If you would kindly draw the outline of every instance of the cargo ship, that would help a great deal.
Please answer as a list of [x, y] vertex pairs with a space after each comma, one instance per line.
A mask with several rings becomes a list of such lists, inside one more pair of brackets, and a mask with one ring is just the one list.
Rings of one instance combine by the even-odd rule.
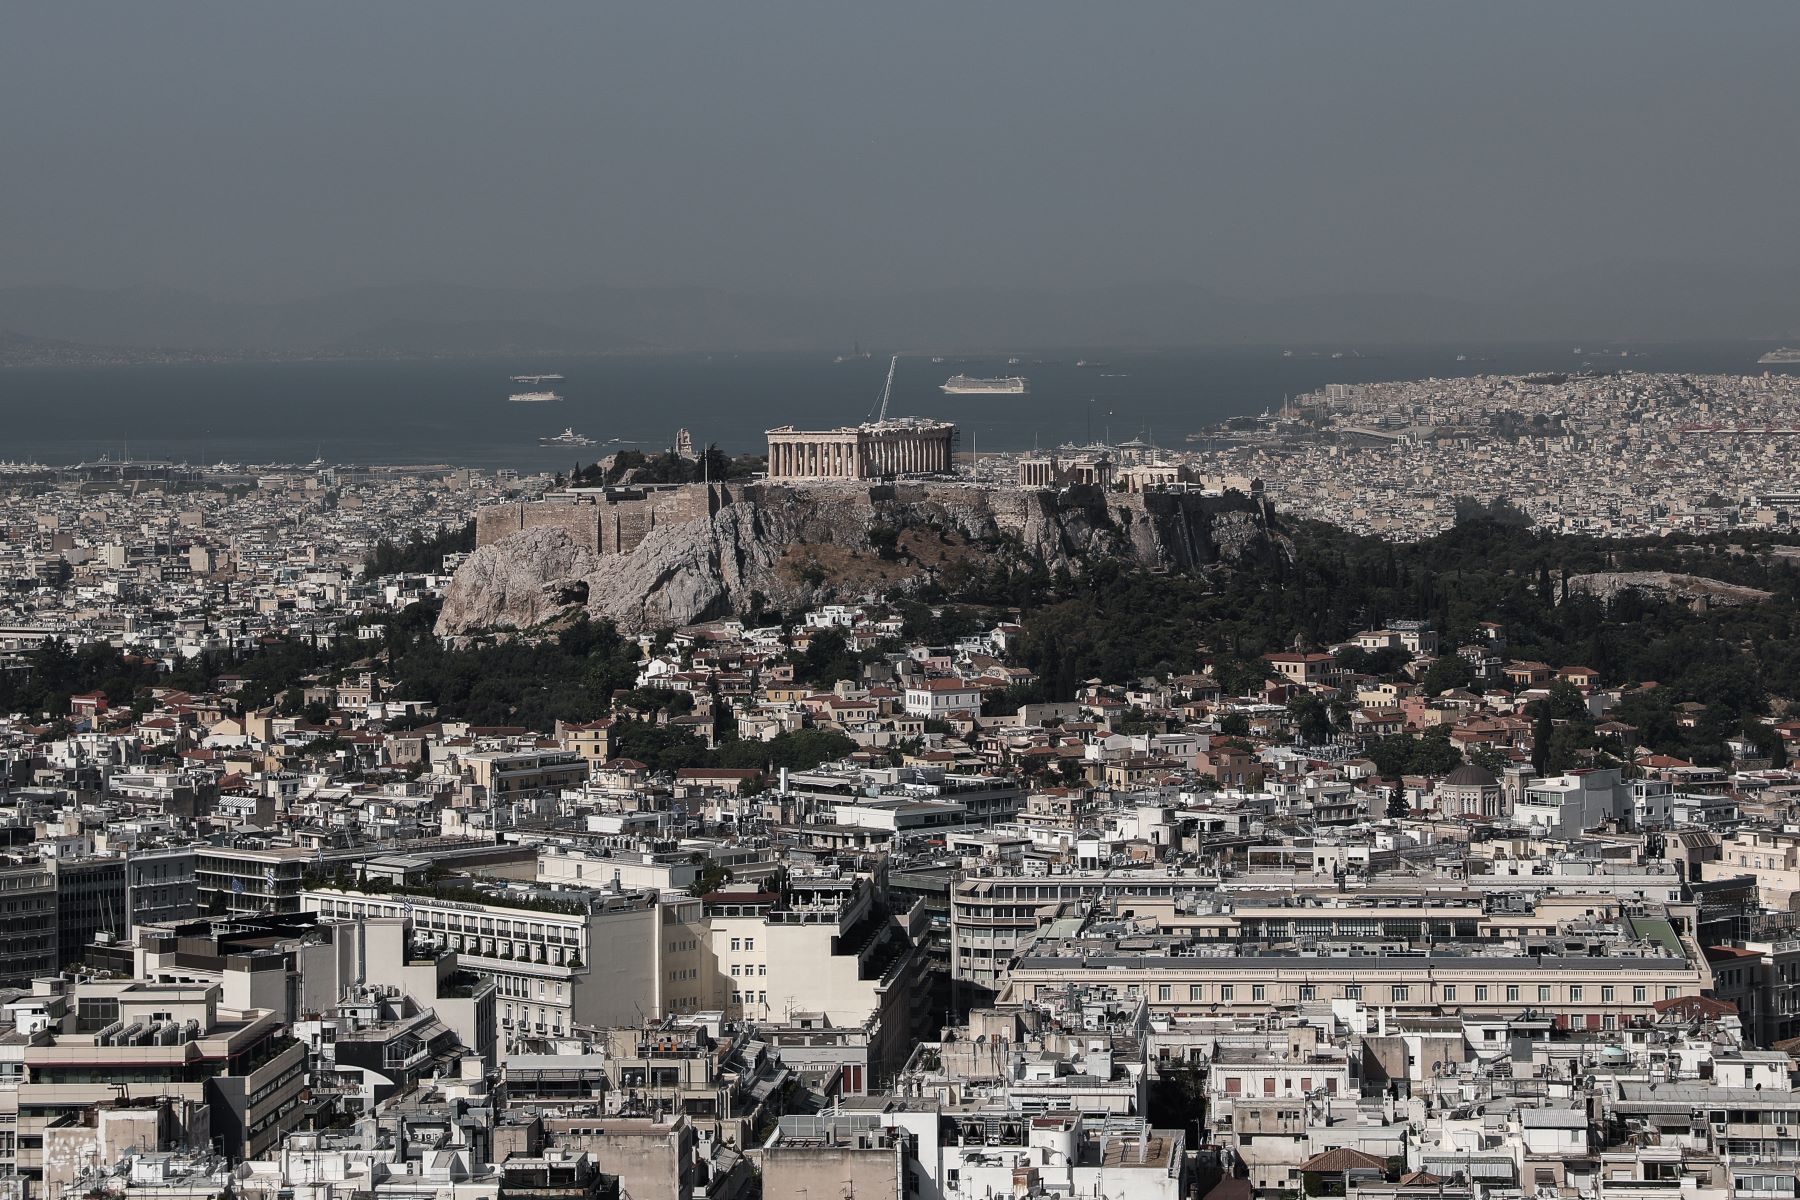
[[946, 394], [999, 394], [1022, 395], [1029, 392], [1029, 381], [1021, 376], [982, 378], [959, 374], [951, 377], [940, 388]]

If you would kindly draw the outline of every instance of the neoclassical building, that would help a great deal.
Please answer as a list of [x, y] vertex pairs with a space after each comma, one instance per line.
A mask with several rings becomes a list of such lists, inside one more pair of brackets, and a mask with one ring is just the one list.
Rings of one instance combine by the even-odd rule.
[[923, 418], [902, 418], [824, 431], [803, 431], [787, 425], [768, 431], [768, 478], [772, 480], [799, 479], [879, 479], [888, 476], [949, 473], [952, 469], [956, 426]]

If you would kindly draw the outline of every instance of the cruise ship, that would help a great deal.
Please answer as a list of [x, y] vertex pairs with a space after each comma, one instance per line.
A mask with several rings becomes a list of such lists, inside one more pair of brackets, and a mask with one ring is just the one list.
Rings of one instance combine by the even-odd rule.
[[1764, 354], [1756, 361], [1760, 364], [1800, 364], [1800, 349], [1782, 347]]
[[594, 439], [587, 436], [575, 433], [571, 427], [565, 427], [561, 434], [550, 437], [540, 437], [540, 444], [548, 446], [557, 445], [580, 446], [589, 446], [594, 444]]
[[1003, 394], [1022, 395], [1029, 391], [1029, 381], [1021, 376], [982, 378], [960, 374], [950, 377], [940, 388], [946, 394]]
[[514, 393], [509, 396], [509, 401], [517, 403], [530, 403], [553, 402], [561, 401], [563, 397], [554, 391], [544, 390]]

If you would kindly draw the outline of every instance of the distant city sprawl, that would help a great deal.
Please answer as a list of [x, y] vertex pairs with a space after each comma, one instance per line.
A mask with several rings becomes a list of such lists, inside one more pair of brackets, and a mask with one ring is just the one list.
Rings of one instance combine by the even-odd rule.
[[1714, 531], [1745, 525], [1775, 526], [1800, 505], [1800, 379], [1792, 375], [1716, 376], [1623, 373], [1616, 375], [1489, 377], [1335, 386], [1295, 399], [1269, 420], [1229, 422], [1222, 448], [1196, 456], [1211, 467], [1262, 479], [1267, 496], [1284, 511], [1400, 539], [1422, 538], [1454, 524], [1459, 504], [1509, 502], [1543, 528], [1615, 536]]

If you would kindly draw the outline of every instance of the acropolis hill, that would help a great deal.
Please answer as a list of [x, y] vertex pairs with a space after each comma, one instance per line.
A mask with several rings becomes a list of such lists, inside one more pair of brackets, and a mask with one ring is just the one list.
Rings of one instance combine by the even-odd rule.
[[1113, 557], [1141, 565], [1182, 569], [1252, 560], [1274, 552], [1265, 502], [1236, 492], [1179, 491], [1120, 493], [1087, 486], [1044, 488], [986, 486], [939, 478], [890, 482], [845, 479], [688, 485], [634, 489], [583, 489], [482, 509], [477, 519], [478, 546], [454, 576], [438, 625], [440, 635], [533, 628], [576, 604], [630, 632], [767, 608], [789, 610], [918, 586], [1003, 562], [1080, 573], [1088, 564]]

